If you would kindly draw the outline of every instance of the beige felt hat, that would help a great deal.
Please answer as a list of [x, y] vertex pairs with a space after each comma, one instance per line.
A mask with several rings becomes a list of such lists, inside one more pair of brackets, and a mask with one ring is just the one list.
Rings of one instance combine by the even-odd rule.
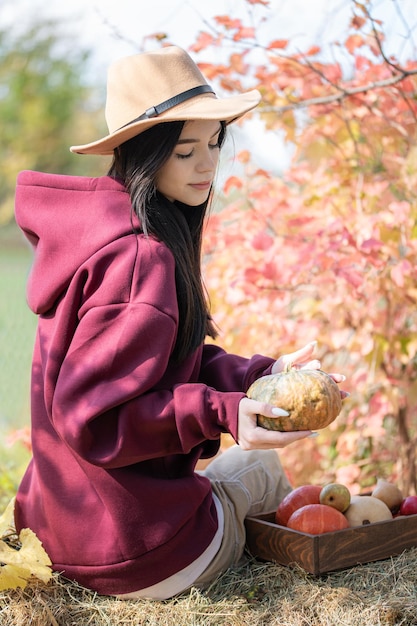
[[112, 64], [109, 69], [107, 85], [106, 118], [109, 134], [101, 139], [85, 145], [73, 146], [69, 149], [74, 153], [108, 155], [119, 145], [158, 123], [182, 120], [217, 120], [230, 123], [236, 120], [259, 104], [261, 97], [260, 93], [255, 90], [225, 98], [218, 98], [188, 53], [176, 46], [169, 46], [155, 51], [125, 57]]

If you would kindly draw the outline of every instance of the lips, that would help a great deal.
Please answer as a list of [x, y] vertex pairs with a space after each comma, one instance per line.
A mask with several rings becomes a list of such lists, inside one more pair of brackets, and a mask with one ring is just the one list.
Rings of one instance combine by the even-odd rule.
[[201, 191], [205, 191], [209, 189], [211, 185], [211, 181], [204, 181], [206, 182], [191, 184], [190, 186], [195, 189]]

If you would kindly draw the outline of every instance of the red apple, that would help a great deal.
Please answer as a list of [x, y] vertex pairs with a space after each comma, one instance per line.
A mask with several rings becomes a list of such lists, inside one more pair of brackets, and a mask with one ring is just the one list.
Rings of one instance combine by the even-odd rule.
[[399, 510], [400, 515], [408, 515], [417, 514], [417, 496], [412, 495], [414, 496], [408, 496], [404, 498], [400, 506], [400, 512]]
[[320, 494], [322, 487], [317, 485], [303, 485], [296, 488], [288, 494], [284, 498], [279, 505], [276, 511], [275, 520], [278, 525], [286, 526], [290, 517], [295, 511], [303, 506], [311, 504], [320, 504]]

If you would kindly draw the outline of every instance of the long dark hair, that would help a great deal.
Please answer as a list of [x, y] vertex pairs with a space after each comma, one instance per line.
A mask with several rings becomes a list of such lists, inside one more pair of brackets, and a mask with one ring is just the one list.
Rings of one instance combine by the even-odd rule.
[[[172, 357], [175, 362], [181, 362], [201, 344], [206, 336], [216, 337], [217, 333], [210, 315], [207, 295], [201, 273], [201, 252], [204, 221], [212, 196], [211, 192], [206, 202], [199, 206], [191, 206], [178, 202], [172, 203], [157, 191], [154, 183], [156, 174], [172, 153], [179, 139], [184, 123], [183, 121], [157, 124], [139, 135], [129, 140], [116, 149], [108, 175], [122, 180], [131, 197], [132, 208], [139, 220], [142, 232], [149, 237], [153, 237], [165, 243], [172, 252], [175, 260], [175, 268], [176, 288], [179, 312], [179, 325], [177, 337]], [[226, 126], [223, 122], [219, 140], [219, 147], [224, 144]]]

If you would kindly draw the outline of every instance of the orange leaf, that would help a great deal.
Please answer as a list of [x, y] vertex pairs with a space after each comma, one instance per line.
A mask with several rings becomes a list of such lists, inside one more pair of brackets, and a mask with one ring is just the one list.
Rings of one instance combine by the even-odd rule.
[[273, 41], [268, 45], [268, 49], [285, 49], [288, 45], [289, 41], [287, 40], [282, 39], [278, 39]]
[[197, 64], [199, 68], [200, 69], [207, 79], [212, 80], [213, 78], [217, 78], [221, 72], [219, 72], [218, 68], [212, 64], [210, 63], [205, 63], [201, 62]]
[[234, 34], [233, 40], [235, 41], [239, 41], [242, 39], [254, 39], [256, 30], [252, 27], [241, 27], [235, 35]]
[[213, 44], [214, 40], [214, 37], [209, 34], [205, 32], [200, 32], [199, 36], [198, 36], [196, 41], [190, 48], [191, 51], [195, 52], [199, 52]]
[[250, 151], [248, 150], [241, 150], [237, 156], [239, 162], [243, 163], [247, 163], [250, 161], [251, 155]]
[[230, 192], [230, 190], [234, 188], [239, 189], [243, 187], [243, 185], [242, 180], [235, 176], [230, 176], [226, 181], [223, 187], [223, 189], [226, 194]]
[[232, 70], [240, 74], [245, 74], [246, 72], [247, 65], [243, 62], [243, 55], [235, 53], [231, 55], [230, 60], [230, 66]]
[[366, 23], [366, 19], [362, 17], [356, 15], [352, 18], [351, 23], [351, 27], [356, 29], [358, 30]]
[[268, 178], [269, 174], [269, 172], [268, 171], [261, 168], [258, 168], [255, 172], [255, 176], [259, 176], [261, 177]]
[[348, 37], [345, 43], [345, 45], [348, 51], [352, 54], [354, 54], [355, 50], [361, 47], [366, 44], [365, 43], [364, 39], [361, 35], [357, 34]]
[[369, 59], [362, 55], [357, 55], [355, 58], [354, 63], [355, 61], [355, 67], [360, 71], [362, 71], [369, 67], [370, 63]]
[[306, 55], [311, 56], [313, 56], [317, 54], [321, 51], [321, 48], [318, 46], [317, 45], [310, 47], [311, 48], [307, 51]]
[[241, 20], [239, 19], [233, 19], [226, 15], [227, 16], [218, 16], [214, 17], [215, 22], [219, 23], [218, 24], [223, 26], [227, 29], [231, 30], [232, 29], [237, 29], [241, 28], [242, 24]]

